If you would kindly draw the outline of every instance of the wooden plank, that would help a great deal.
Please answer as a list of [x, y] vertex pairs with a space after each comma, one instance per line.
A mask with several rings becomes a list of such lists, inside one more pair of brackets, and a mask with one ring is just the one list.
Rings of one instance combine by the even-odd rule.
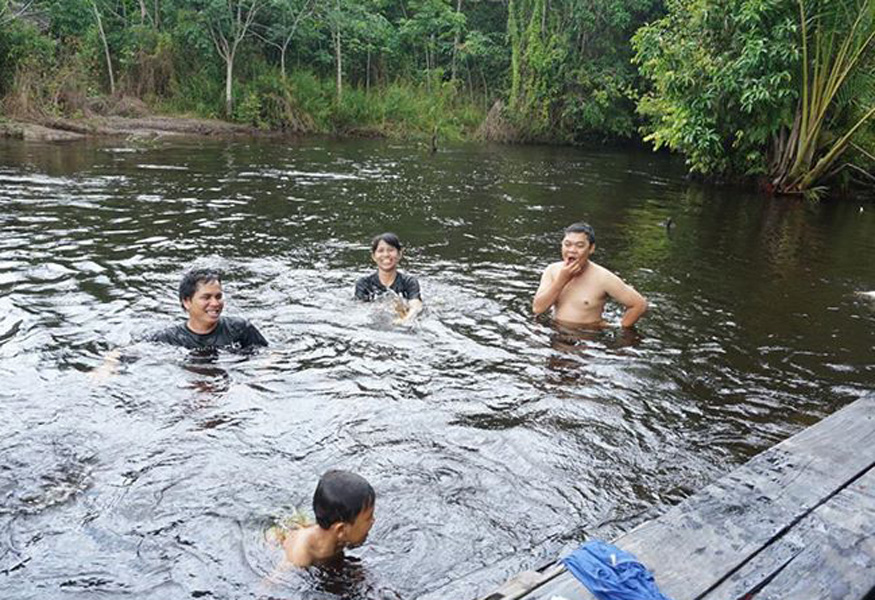
[[[761, 567], [775, 569], [792, 558], [796, 560], [813, 551], [799, 541], [784, 538], [792, 528], [875, 464], [875, 393], [857, 401], [763, 453], [668, 511], [662, 517], [644, 524], [614, 540], [615, 544], [632, 553], [653, 572], [662, 591], [675, 600], [694, 600], [704, 597], [710, 589], [727, 580], [767, 548], [772, 549], [763, 556]], [[567, 571], [523, 597], [527, 600], [548, 600], [554, 596], [575, 600], [591, 600], [591, 596]]]
[[875, 463], [875, 394], [855, 402], [820, 422], [759, 455], [714, 484], [708, 486], [658, 519], [645, 524], [614, 541], [617, 545], [634, 554], [652, 570], [661, 589], [674, 600], [692, 600], [700, 597], [719, 581], [728, 576], [775, 538], [780, 536], [818, 505]]
[[[706, 596], [706, 600], [736, 599], [756, 591], [755, 600], [831, 600], [860, 599], [871, 590], [875, 589], [875, 467], [818, 508], [789, 531], [774, 548], [768, 548], [742, 569]], [[775, 556], [791, 545], [798, 549], [788, 560], [784, 557], [776, 561]], [[766, 565], [771, 565], [784, 559], [780, 568], [770, 573]]]

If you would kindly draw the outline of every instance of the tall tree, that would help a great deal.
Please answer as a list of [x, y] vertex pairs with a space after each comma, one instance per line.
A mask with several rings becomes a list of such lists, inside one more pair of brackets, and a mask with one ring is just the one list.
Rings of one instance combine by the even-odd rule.
[[402, 35], [412, 47], [423, 49], [427, 82], [430, 82], [432, 71], [444, 65], [449, 66], [451, 70], [455, 53], [456, 39], [460, 37], [465, 25], [465, 15], [451, 6], [449, 0], [411, 0], [409, 16], [401, 20], [400, 27]]
[[97, 5], [97, 0], [90, 0], [90, 4], [95, 17], [99, 35], [103, 46], [105, 57], [111, 94], [115, 95], [116, 90], [114, 73], [109, 46], [101, 17], [100, 11]]
[[342, 37], [342, 27], [343, 15], [341, 9], [342, 5], [340, 0], [335, 0], [334, 6], [335, 8], [330, 19], [335, 58], [336, 74], [336, 98], [339, 105], [342, 99]]
[[286, 79], [286, 57], [288, 49], [302, 22], [313, 15], [316, 7], [316, 0], [271, 0], [269, 5], [270, 11], [268, 22], [261, 28], [255, 30], [259, 38], [269, 45], [280, 51], [281, 78]]
[[824, 192], [823, 181], [833, 173], [837, 159], [875, 113], [875, 102], [860, 91], [875, 89], [875, 78], [869, 61], [875, 56], [875, 4], [870, 0], [799, 0], [797, 5], [779, 0], [748, 2], [744, 0], [671, 0], [667, 16], [639, 30], [634, 39], [640, 71], [649, 79], [653, 89], [639, 101], [639, 111], [648, 117], [646, 140], [682, 153], [692, 170], [714, 177], [770, 176], [766, 184], [778, 192], [814, 194]]
[[211, 37], [217, 51], [225, 63], [225, 112], [227, 117], [231, 117], [233, 113], [233, 76], [234, 64], [240, 45], [244, 39], [250, 35], [257, 14], [265, 7], [267, 0], [206, 0], [203, 12]]

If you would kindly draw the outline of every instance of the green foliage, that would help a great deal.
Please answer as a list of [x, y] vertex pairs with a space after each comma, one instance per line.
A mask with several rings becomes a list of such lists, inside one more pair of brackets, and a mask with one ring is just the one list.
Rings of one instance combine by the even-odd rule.
[[511, 47], [511, 80], [509, 104], [510, 116], [519, 130], [527, 137], [537, 139], [558, 139], [570, 142], [598, 139], [631, 138], [635, 132], [634, 102], [630, 99], [637, 82], [636, 72], [629, 62], [632, 55], [629, 39], [636, 28], [660, 10], [659, 3], [649, 0], [558, 0], [549, 4], [544, 0], [513, 0], [509, 3], [508, 36]]
[[15, 20], [0, 28], [0, 97], [10, 91], [16, 74], [19, 70], [25, 68], [42, 70], [49, 69], [54, 65], [55, 45], [53, 40], [40, 34], [37, 28], [31, 23]]
[[[636, 82], [629, 61], [631, 31], [659, 8], [657, 0], [511, 0], [508, 4], [478, 0], [234, 0], [80, 0], [33, 0], [45, 33], [37, 35], [54, 43], [48, 63], [65, 69], [65, 81], [76, 78], [80, 106], [87, 97], [107, 93], [109, 85], [106, 51], [97, 27], [94, 6], [100, 14], [118, 93], [139, 97], [158, 109], [216, 117], [231, 107], [230, 118], [261, 127], [300, 130], [372, 132], [376, 134], [430, 136], [436, 128], [442, 136], [456, 137], [476, 128], [475, 120], [497, 100], [506, 99], [509, 83], [517, 122], [526, 137], [576, 142], [591, 138], [627, 137], [634, 129], [633, 113], [627, 95]], [[244, 16], [257, 5], [249, 34], [239, 39], [235, 50], [231, 98], [225, 98], [225, 60], [240, 25], [235, 8], [240, 5]], [[342, 87], [350, 96], [336, 103], [337, 33], [340, 37]], [[12, 69], [0, 72], [0, 83], [7, 92], [12, 88]], [[24, 54], [27, 42], [13, 43]]]
[[64, 40], [81, 36], [82, 32], [94, 25], [94, 18], [91, 8], [87, 1], [70, 2], [69, 0], [43, 0], [37, 3], [39, 9], [45, 12], [50, 24], [49, 31], [53, 39]]
[[429, 138], [436, 128], [441, 139], [463, 139], [477, 126], [484, 116], [482, 109], [459, 96], [448, 81], [430, 92], [425, 84], [394, 83], [369, 92], [359, 87], [348, 89], [344, 94], [340, 103], [334, 102], [333, 81], [318, 78], [311, 72], [297, 71], [289, 74], [288, 86], [289, 101], [293, 104], [298, 121], [308, 122], [313, 130], [325, 133], [417, 138]]
[[652, 87], [638, 102], [638, 111], [648, 119], [643, 131], [656, 148], [665, 146], [684, 155], [691, 170], [708, 175], [727, 176], [762, 173], [768, 168], [766, 148], [777, 129], [791, 124], [798, 93], [798, 64], [800, 57], [797, 19], [792, 5], [784, 0], [670, 0], [666, 17], [640, 29], [633, 39], [636, 63]]
[[837, 159], [875, 111], [872, 93], [875, 83], [872, 65], [875, 43], [875, 5], [867, 0], [800, 0], [798, 4], [780, 0], [671, 0], [666, 17], [641, 29], [633, 39], [639, 69], [653, 87], [639, 99], [638, 111], [647, 118], [644, 139], [684, 154], [691, 170], [711, 176], [728, 177], [769, 174], [768, 186], [780, 193], [822, 193], [822, 182], [832, 176]]
[[[782, 193], [801, 193], [818, 196], [825, 188], [821, 183], [830, 177], [833, 166], [848, 147], [853, 136], [864, 128], [868, 120], [875, 116], [875, 104], [866, 93], [872, 86], [874, 76], [870, 70], [860, 70], [866, 63], [867, 54], [875, 45], [875, 9], [868, 3], [858, 6], [835, 1], [821, 7], [816, 0], [809, 1], [815, 11], [813, 32], [809, 26], [805, 2], [798, 0], [802, 35], [802, 71], [801, 98], [789, 139], [784, 135], [776, 136], [776, 155], [772, 171], [774, 186]], [[870, 102], [862, 107], [862, 116], [852, 116], [856, 97], [840, 93], [856, 81], [871, 84], [861, 86], [863, 100]]]
[[262, 96], [254, 91], [248, 91], [245, 95], [243, 101], [236, 104], [234, 118], [236, 121], [249, 124], [259, 128], [265, 129], [268, 125], [262, 115], [263, 109]]

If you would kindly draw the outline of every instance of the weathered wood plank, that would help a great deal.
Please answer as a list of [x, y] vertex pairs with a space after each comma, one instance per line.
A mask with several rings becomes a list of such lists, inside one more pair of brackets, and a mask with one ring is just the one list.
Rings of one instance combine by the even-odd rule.
[[[775, 547], [768, 548], [742, 569], [706, 596], [706, 600], [736, 599], [756, 590], [756, 600], [830, 600], [861, 599], [866, 593], [875, 588], [875, 468], [871, 468], [867, 473], [819, 507], [788, 532]], [[757, 568], [767, 564], [773, 564], [783, 560], [783, 566], [764, 577], [769, 569]], [[795, 552], [788, 560], [781, 551], [793, 546]]]
[[776, 537], [780, 536], [821, 503], [875, 463], [875, 395], [856, 402], [763, 453], [674, 508], [659, 519], [649, 522], [617, 539], [616, 544], [634, 554], [651, 569], [664, 592], [677, 600], [692, 600], [700, 597], [721, 580], [729, 576]]
[[[765, 573], [773, 573], [790, 560], [802, 562], [817, 549], [786, 535], [817, 509], [837, 496], [846, 485], [875, 465], [875, 394], [857, 401], [754, 458], [728, 475], [671, 509], [662, 517], [644, 524], [614, 540], [617, 545], [633, 553], [652, 570], [662, 591], [676, 600], [711, 599], [708, 591], [745, 570], [752, 578], [757, 567]], [[572, 600], [591, 600], [591, 595], [566, 572], [524, 596], [525, 600], [547, 600], [557, 595]], [[753, 561], [762, 553], [760, 562]]]

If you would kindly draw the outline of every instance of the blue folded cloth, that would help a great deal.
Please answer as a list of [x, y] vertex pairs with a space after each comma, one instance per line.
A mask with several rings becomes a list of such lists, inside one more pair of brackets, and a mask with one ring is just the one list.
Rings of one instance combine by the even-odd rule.
[[560, 562], [599, 600], [671, 600], [660, 592], [650, 571], [631, 554], [613, 545], [600, 540], [592, 540], [583, 544]]

